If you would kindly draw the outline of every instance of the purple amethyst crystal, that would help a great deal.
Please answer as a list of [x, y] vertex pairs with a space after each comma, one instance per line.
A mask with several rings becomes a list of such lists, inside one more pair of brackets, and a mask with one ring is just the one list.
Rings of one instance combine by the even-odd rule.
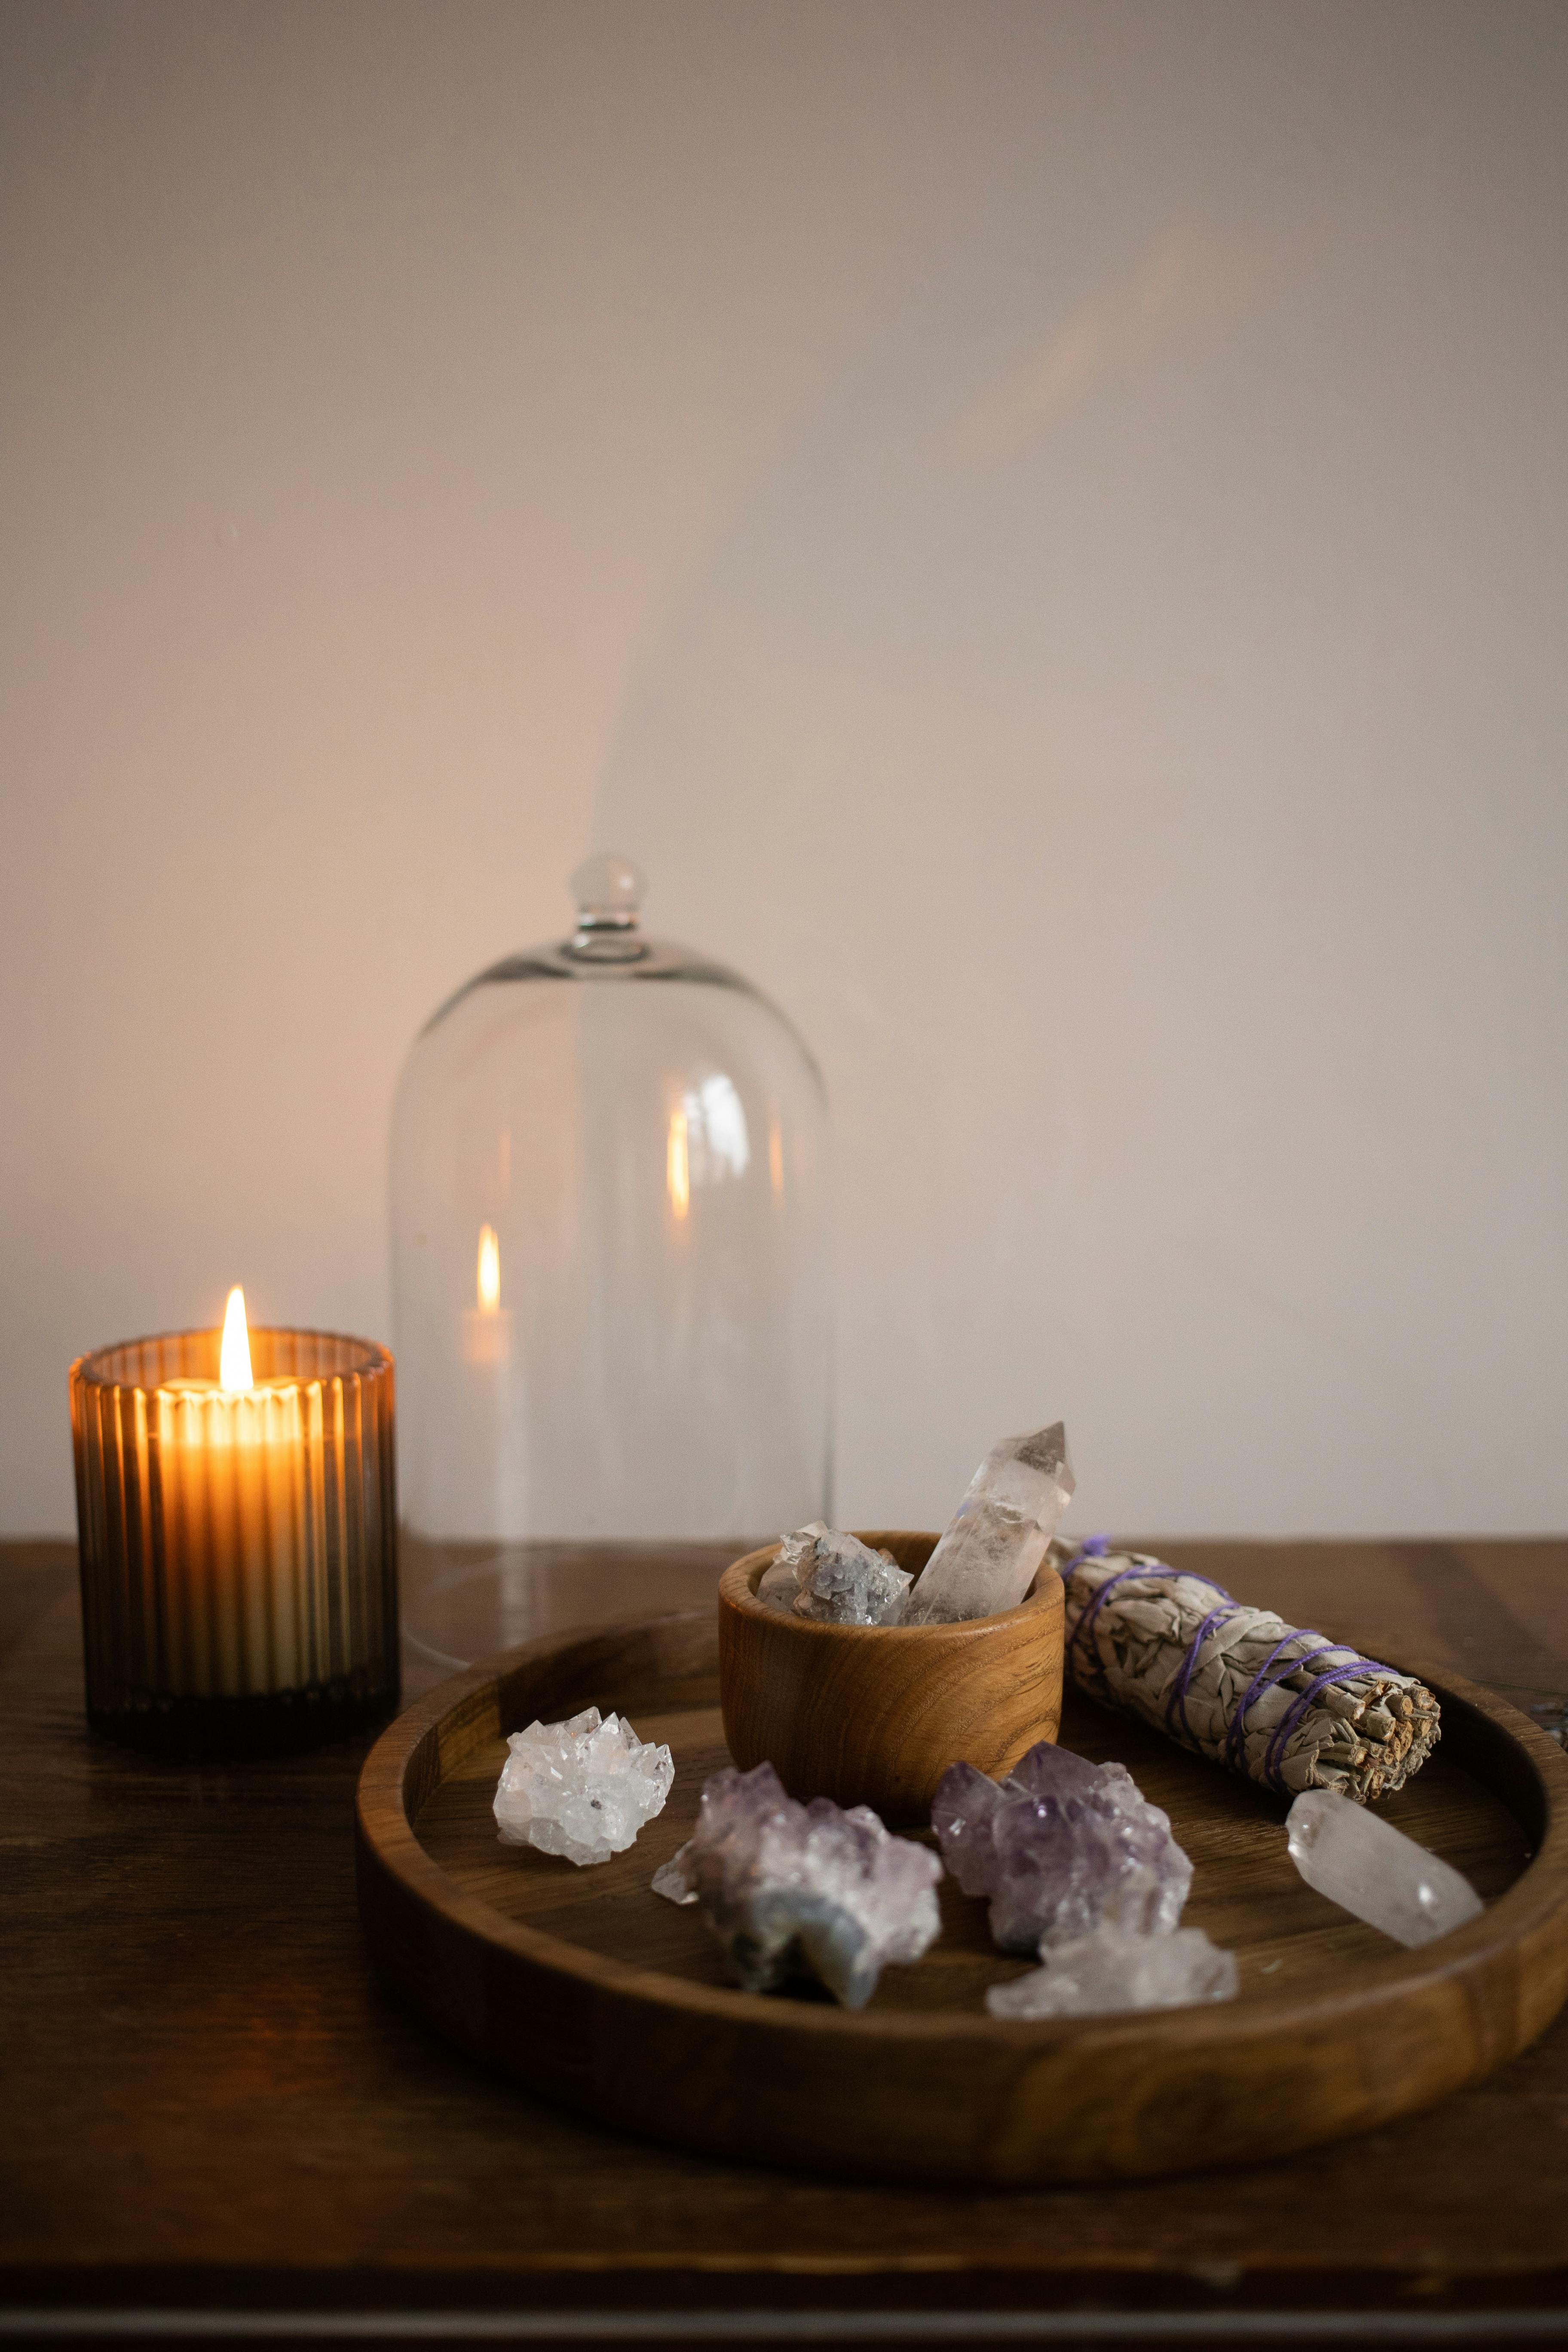
[[743, 1773], [728, 1767], [704, 1783], [696, 1833], [655, 1876], [655, 1890], [677, 1903], [696, 1899], [722, 1948], [731, 1973], [747, 1990], [772, 1990], [796, 1974], [814, 1973], [844, 2005], [858, 2009], [870, 1997], [885, 1963], [917, 1961], [936, 1937], [941, 1921], [934, 1890], [942, 1867], [926, 1847], [889, 1834], [875, 1812], [861, 1805], [845, 1811], [825, 1798], [803, 1805], [788, 1797], [770, 1763]]
[[1191, 1885], [1193, 1865], [1173, 1837], [1167, 1815], [1144, 1801], [1125, 1768], [1116, 1764], [1096, 1765], [1051, 1743], [1039, 1743], [999, 1785], [967, 1764], [953, 1764], [943, 1775], [933, 1803], [932, 1824], [947, 1867], [966, 1893], [989, 1897], [993, 1938], [1005, 1949], [1034, 1952], [1045, 1937], [1086, 1937], [1107, 1922], [1131, 1932], [1170, 1933], [1175, 1929]]
[[950, 1766], [942, 1775], [932, 1803], [931, 1826], [939, 1841], [945, 1867], [967, 1895], [983, 1895], [992, 1892], [995, 1865], [992, 1823], [1003, 1793], [999, 1784], [971, 1765], [962, 1762]]

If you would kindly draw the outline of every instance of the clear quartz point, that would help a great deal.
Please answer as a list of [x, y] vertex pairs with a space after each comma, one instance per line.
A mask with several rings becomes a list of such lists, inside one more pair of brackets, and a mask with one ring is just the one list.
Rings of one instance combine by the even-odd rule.
[[1329, 1899], [1400, 1943], [1416, 1948], [1451, 1932], [1481, 1915], [1485, 1906], [1460, 1873], [1364, 1807], [1330, 1790], [1312, 1790], [1296, 1797], [1286, 1822], [1290, 1857], [1305, 1881]]
[[960, 1622], [996, 1614], [1016, 1607], [1026, 1598], [1075, 1488], [1062, 1423], [1040, 1431], [1000, 1441], [981, 1464], [956, 1513], [908, 1596], [897, 1622], [907, 1624]]
[[502, 1843], [527, 1845], [585, 1866], [602, 1862], [632, 1844], [644, 1824], [662, 1811], [673, 1781], [673, 1761], [669, 1747], [641, 1741], [631, 1726], [614, 1714], [605, 1719], [592, 1706], [562, 1724], [545, 1725], [537, 1721], [508, 1738], [509, 1754], [497, 1788], [493, 1808]]
[[1216, 1948], [1202, 1929], [1187, 1928], [1163, 1935], [1132, 1932], [1121, 1925], [1107, 1922], [1087, 1936], [1048, 1940], [1041, 1946], [1041, 1968], [986, 1993], [986, 2007], [992, 2015], [1006, 2019], [1043, 2019], [1182, 2006], [1236, 1998], [1239, 1981], [1235, 1954]]

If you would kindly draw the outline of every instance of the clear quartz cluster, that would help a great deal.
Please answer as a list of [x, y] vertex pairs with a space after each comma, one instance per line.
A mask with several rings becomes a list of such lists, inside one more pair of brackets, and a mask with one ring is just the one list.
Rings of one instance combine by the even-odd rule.
[[898, 1622], [908, 1624], [957, 1622], [994, 1615], [1017, 1606], [1026, 1597], [1075, 1488], [1062, 1423], [1035, 1433], [1000, 1441], [979, 1466], [956, 1513], [908, 1596]]
[[1182, 2006], [1235, 1998], [1239, 1987], [1235, 1954], [1216, 1948], [1202, 1929], [1189, 1928], [1161, 1934], [1131, 1931], [1108, 1920], [1088, 1936], [1050, 1939], [1041, 1945], [1041, 1967], [1016, 1979], [987, 1990], [985, 2005], [992, 2015], [1008, 2019], [1039, 2019]]
[[1460, 1873], [1358, 1803], [1328, 1789], [1318, 1789], [1297, 1795], [1286, 1818], [1289, 1853], [1304, 1881], [1331, 1900], [1406, 1947], [1418, 1947], [1449, 1933], [1482, 1914], [1485, 1906]]
[[546, 1725], [537, 1721], [509, 1738], [509, 1754], [496, 1790], [494, 1811], [501, 1840], [566, 1858], [581, 1866], [604, 1862], [632, 1844], [644, 1825], [663, 1809], [674, 1778], [670, 1748], [641, 1741], [631, 1726], [613, 1714], [606, 1720], [592, 1706], [562, 1724]]
[[917, 1961], [937, 1937], [940, 1923], [935, 1887], [942, 1866], [925, 1847], [890, 1835], [868, 1807], [842, 1810], [825, 1798], [805, 1805], [789, 1799], [770, 1763], [743, 1773], [726, 1768], [705, 1783], [695, 1835], [654, 1877], [654, 1889], [675, 1902], [699, 1901], [735, 1980], [749, 1991], [769, 1990], [803, 1973], [814, 1974], [846, 2007], [859, 2008], [871, 1997], [884, 1964]]
[[816, 1521], [785, 1537], [757, 1588], [757, 1597], [769, 1605], [816, 1622], [864, 1625], [893, 1622], [912, 1580], [885, 1551], [872, 1550], [857, 1538]]
[[945, 1865], [967, 1894], [989, 1897], [993, 1937], [1005, 1950], [1035, 1951], [1043, 1937], [1087, 1937], [1111, 1916], [1128, 1930], [1166, 1936], [1177, 1927], [1192, 1882], [1192, 1864], [1173, 1836], [1167, 1815], [1145, 1801], [1123, 1766], [1096, 1765], [1068, 1750], [1044, 1741], [1032, 1748], [1001, 1784], [965, 1763], [953, 1764], [942, 1777], [933, 1804], [932, 1822]]

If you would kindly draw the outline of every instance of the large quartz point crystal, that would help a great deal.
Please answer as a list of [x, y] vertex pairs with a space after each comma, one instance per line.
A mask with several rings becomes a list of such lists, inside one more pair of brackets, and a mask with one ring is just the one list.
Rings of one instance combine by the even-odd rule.
[[758, 1584], [758, 1597], [770, 1605], [817, 1622], [865, 1625], [886, 1622], [895, 1613], [912, 1580], [885, 1551], [874, 1551], [854, 1536], [815, 1522], [782, 1540], [777, 1556]]
[[1106, 1922], [1087, 1936], [1052, 1939], [1041, 1946], [1041, 1968], [986, 1993], [986, 2006], [993, 2016], [1009, 2019], [1040, 2019], [1179, 2006], [1235, 1998], [1239, 1987], [1235, 1954], [1215, 1947], [1203, 1930], [1192, 1927], [1165, 1934], [1130, 1932], [1125, 1927]]
[[935, 1888], [942, 1866], [924, 1847], [889, 1834], [875, 1813], [864, 1806], [843, 1811], [826, 1798], [803, 1805], [788, 1798], [770, 1763], [742, 1774], [731, 1767], [712, 1776], [703, 1788], [698, 1826], [690, 1842], [654, 1876], [655, 1890], [678, 1903], [696, 1895], [736, 1981], [752, 1992], [774, 1989], [793, 1976], [812, 1973], [847, 2007], [860, 2008], [869, 1998], [887, 1962], [916, 1962], [937, 1937], [940, 1923]]
[[662, 1811], [674, 1778], [670, 1748], [641, 1741], [629, 1724], [591, 1707], [565, 1722], [550, 1726], [537, 1722], [509, 1737], [509, 1755], [495, 1792], [494, 1811], [502, 1842], [528, 1845], [584, 1865], [603, 1862], [632, 1844], [644, 1824]]
[[1286, 1823], [1290, 1855], [1305, 1882], [1335, 1903], [1406, 1947], [1425, 1945], [1481, 1915], [1484, 1906], [1462, 1874], [1360, 1804], [1331, 1790], [1320, 1789], [1300, 1794], [1290, 1806]]
[[908, 1596], [898, 1622], [907, 1624], [955, 1622], [998, 1614], [1024, 1601], [1074, 1490], [1075, 1481], [1068, 1458], [1063, 1423], [1047, 1429], [998, 1443], [979, 1467], [956, 1514]]
[[1192, 1883], [1192, 1864], [1172, 1834], [1167, 1815], [1145, 1801], [1123, 1766], [1113, 1763], [1096, 1766], [1068, 1749], [1042, 1741], [1000, 1785], [966, 1763], [954, 1764], [942, 1776], [931, 1818], [945, 1864], [967, 1894], [989, 1897], [993, 1938], [1005, 1950], [1034, 1951], [1044, 1936], [1086, 1936], [1112, 1916], [1127, 1930], [1166, 1935], [1176, 1927]]

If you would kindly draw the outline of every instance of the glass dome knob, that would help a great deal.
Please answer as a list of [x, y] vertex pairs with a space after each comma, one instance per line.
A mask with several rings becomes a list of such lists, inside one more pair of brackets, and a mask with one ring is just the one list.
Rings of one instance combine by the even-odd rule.
[[577, 908], [579, 931], [626, 929], [636, 927], [646, 886], [644, 874], [635, 862], [620, 854], [606, 852], [587, 857], [572, 874], [571, 884]]

